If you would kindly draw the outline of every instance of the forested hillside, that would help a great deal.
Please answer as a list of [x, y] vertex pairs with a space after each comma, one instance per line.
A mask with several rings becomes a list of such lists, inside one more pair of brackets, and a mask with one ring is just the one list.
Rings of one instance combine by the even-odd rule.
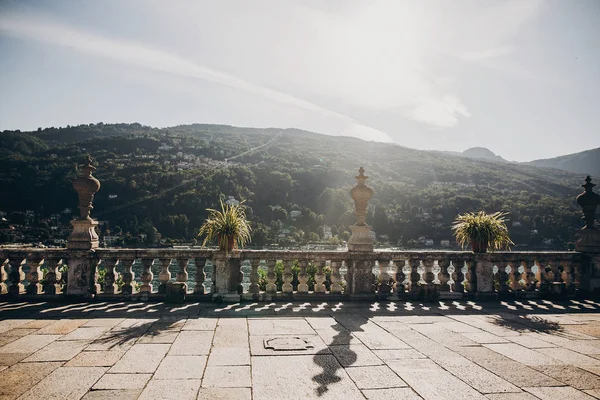
[[[457, 213], [479, 210], [511, 212], [509, 224], [513, 240], [520, 245], [561, 249], [574, 240], [576, 231], [581, 225], [581, 213], [575, 202], [584, 175], [520, 164], [492, 162], [412, 149], [390, 144], [367, 142], [355, 138], [329, 136], [293, 129], [259, 129], [197, 124], [160, 129], [134, 124], [99, 124], [41, 129], [35, 132], [3, 132], [0, 136], [0, 183], [3, 193], [0, 197], [0, 210], [7, 213], [7, 221], [29, 210], [35, 212], [38, 232], [48, 231], [49, 238], [56, 233], [42, 221], [57, 213], [65, 223], [69, 217], [64, 208], [76, 209], [78, 199], [69, 182], [74, 176], [74, 164], [83, 162], [84, 154], [93, 155], [98, 169], [95, 175], [103, 184], [95, 199], [92, 216], [104, 222], [101, 234], [121, 237], [126, 244], [139, 244], [157, 232], [170, 241], [191, 241], [206, 216], [205, 208], [217, 206], [219, 199], [245, 201], [254, 227], [253, 244], [259, 246], [276, 243], [282, 246], [327, 240], [333, 243], [349, 238], [348, 225], [353, 223], [353, 202], [348, 193], [360, 166], [364, 167], [369, 178], [367, 182], [375, 191], [367, 221], [372, 225], [382, 243], [405, 247], [440, 246], [441, 241], [451, 240], [450, 225]], [[3, 240], [20, 240], [4, 230]]]
[[589, 174], [596, 178], [600, 178], [600, 148], [597, 148], [581, 152], [548, 159], [535, 160], [529, 163], [531, 164], [540, 167], [554, 168], [581, 174]]

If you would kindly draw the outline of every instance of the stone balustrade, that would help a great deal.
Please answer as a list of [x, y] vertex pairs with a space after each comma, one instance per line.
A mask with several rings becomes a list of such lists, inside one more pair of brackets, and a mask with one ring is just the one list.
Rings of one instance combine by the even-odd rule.
[[375, 251], [371, 252], [333, 251], [282, 251], [244, 250], [227, 253], [202, 249], [107, 249], [85, 250], [12, 248], [0, 250], [0, 297], [16, 299], [47, 299], [74, 296], [104, 300], [116, 299], [167, 300], [172, 294], [180, 300], [271, 301], [275, 300], [410, 299], [430, 300], [445, 299], [477, 299], [559, 297], [581, 296], [593, 291], [599, 286], [596, 280], [597, 257], [576, 252], [504, 252], [490, 253], [419, 251]]

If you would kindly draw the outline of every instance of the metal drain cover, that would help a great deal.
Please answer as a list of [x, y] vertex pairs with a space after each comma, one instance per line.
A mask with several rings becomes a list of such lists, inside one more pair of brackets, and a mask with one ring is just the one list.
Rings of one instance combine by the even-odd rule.
[[278, 338], [264, 339], [264, 345], [265, 349], [271, 349], [275, 351], [300, 351], [314, 348], [314, 346], [308, 341], [302, 338], [296, 337], [276, 337]]

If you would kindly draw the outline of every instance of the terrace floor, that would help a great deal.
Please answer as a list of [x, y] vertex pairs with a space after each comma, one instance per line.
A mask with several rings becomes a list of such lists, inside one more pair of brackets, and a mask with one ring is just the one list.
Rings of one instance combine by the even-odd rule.
[[589, 301], [552, 302], [538, 300], [517, 302], [477, 303], [467, 302], [424, 303], [395, 302], [375, 303], [250, 303], [227, 305], [192, 303], [176, 306], [159, 303], [0, 303], [0, 399], [245, 399], [303, 399], [307, 398], [362, 399], [587, 399], [600, 398], [600, 303]]

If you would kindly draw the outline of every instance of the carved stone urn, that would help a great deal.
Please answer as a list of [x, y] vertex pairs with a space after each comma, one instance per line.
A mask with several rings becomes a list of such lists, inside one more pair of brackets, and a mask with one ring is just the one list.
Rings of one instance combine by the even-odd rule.
[[592, 191], [595, 184], [591, 183], [591, 177], [588, 175], [583, 186], [584, 192], [577, 196], [577, 202], [582, 208], [584, 216], [585, 225], [580, 232], [580, 238], [577, 242], [575, 247], [576, 251], [594, 253], [600, 253], [600, 230], [596, 229], [595, 224], [595, 214], [597, 206], [600, 205], [600, 196]]
[[364, 175], [365, 170], [361, 167], [359, 170], [359, 175], [355, 177], [358, 183], [355, 187], [351, 189], [350, 193], [355, 203], [355, 214], [357, 218], [357, 222], [353, 225], [350, 226], [352, 234], [348, 241], [348, 251], [373, 251], [373, 235], [371, 231], [371, 227], [366, 224], [367, 205], [373, 194], [373, 190], [365, 185], [365, 181], [369, 178]]
[[99, 247], [99, 239], [95, 229], [98, 223], [90, 217], [90, 213], [93, 208], [92, 204], [95, 194], [100, 188], [100, 183], [92, 174], [96, 169], [92, 164], [92, 159], [88, 156], [86, 165], [77, 168], [79, 176], [71, 182], [75, 190], [78, 194], [80, 215], [78, 219], [71, 220], [71, 223], [74, 229], [69, 238], [68, 245], [68, 249], [76, 249], [89, 250]]

